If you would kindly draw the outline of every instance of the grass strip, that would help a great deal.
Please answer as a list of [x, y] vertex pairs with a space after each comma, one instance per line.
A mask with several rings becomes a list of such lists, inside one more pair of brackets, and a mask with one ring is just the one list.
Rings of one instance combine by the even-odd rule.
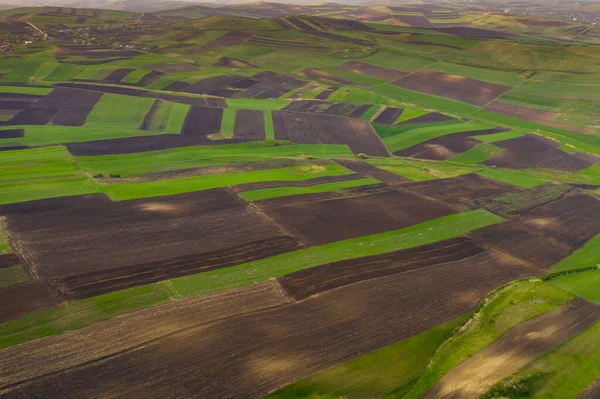
[[16, 265], [11, 267], [5, 268], [0, 268], [0, 288], [6, 287], [12, 285], [21, 283], [27, 281], [30, 277], [21, 265]]
[[269, 110], [265, 110], [264, 113], [265, 135], [265, 139], [268, 140], [275, 140], [274, 124], [272, 114], [273, 113]]
[[241, 197], [248, 201], [258, 201], [266, 199], [276, 198], [286, 196], [298, 195], [316, 193], [329, 192], [349, 188], [380, 183], [377, 179], [367, 178], [365, 179], [361, 179], [342, 182], [338, 182], [322, 184], [306, 187], [280, 187], [274, 188], [253, 190], [240, 193]]
[[477, 164], [486, 160], [503, 151], [503, 149], [488, 143], [484, 143], [468, 150], [450, 159], [449, 161], [458, 163], [469, 164]]
[[100, 186], [101, 191], [105, 192], [114, 201], [157, 196], [171, 195], [249, 183], [269, 181], [297, 181], [326, 176], [338, 176], [353, 173], [337, 164], [332, 164], [318, 165], [298, 166], [285, 168], [234, 173], [217, 174], [140, 183], [119, 183]]
[[82, 327], [120, 314], [185, 297], [211, 293], [264, 281], [296, 271], [331, 262], [391, 252], [452, 238], [489, 225], [501, 222], [502, 218], [483, 209], [450, 215], [403, 229], [341, 241], [297, 251], [232, 267], [131, 288], [73, 302], [0, 325], [0, 349]]
[[233, 133], [235, 123], [236, 113], [236, 109], [232, 108], [224, 108], [223, 111], [221, 124], [221, 128], [220, 132], [223, 133]]

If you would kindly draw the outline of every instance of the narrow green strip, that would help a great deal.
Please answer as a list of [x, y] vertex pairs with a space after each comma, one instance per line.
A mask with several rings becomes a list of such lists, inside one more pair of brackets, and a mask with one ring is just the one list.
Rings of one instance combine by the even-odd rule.
[[360, 118], [366, 121], [370, 121], [375, 115], [381, 109], [382, 105], [372, 105]]
[[222, 119], [221, 124], [221, 128], [220, 132], [223, 133], [233, 133], [235, 121], [236, 113], [236, 109], [232, 108], [224, 108], [223, 111]]
[[265, 139], [268, 140], [275, 140], [275, 135], [273, 121], [272, 112], [268, 110], [264, 111], [265, 134]]
[[503, 149], [488, 143], [484, 143], [468, 150], [450, 159], [449, 161], [458, 163], [469, 164], [477, 164], [484, 161], [489, 159], [495, 155], [503, 151]]
[[347, 188], [355, 187], [380, 183], [377, 179], [367, 178], [365, 179], [353, 180], [341, 182], [337, 182], [322, 184], [306, 187], [280, 187], [247, 191], [240, 194], [241, 197], [248, 201], [258, 201], [266, 199], [276, 198], [286, 196], [335, 191]]

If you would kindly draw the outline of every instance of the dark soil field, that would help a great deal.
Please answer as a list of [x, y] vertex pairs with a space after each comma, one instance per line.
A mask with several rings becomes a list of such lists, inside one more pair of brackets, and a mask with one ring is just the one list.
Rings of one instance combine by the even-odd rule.
[[297, 100], [289, 103], [284, 109], [286, 111], [290, 111], [306, 113], [313, 113], [331, 115], [346, 116], [354, 118], [358, 118], [370, 108], [371, 104], [338, 103], [315, 100]]
[[25, 29], [29, 26], [27, 24], [23, 22], [13, 21], [10, 22], [6, 21], [2, 21], [4, 22], [0, 22], [0, 33], [13, 34], [23, 34], [27, 33], [27, 29]]
[[234, 130], [234, 138], [244, 140], [264, 140], [265, 138], [264, 111], [254, 110], [238, 109], [236, 112]]
[[359, 190], [355, 191], [358, 195], [351, 197], [336, 199], [325, 198], [320, 200], [319, 195], [307, 195], [283, 197], [261, 201], [260, 206], [267, 214], [272, 216], [279, 221], [291, 231], [298, 232], [313, 246], [360, 236], [395, 230], [454, 213], [452, 209], [435, 201], [419, 197], [410, 193], [391, 190], [384, 191], [373, 194], [361, 195]]
[[24, 133], [25, 133], [24, 129], [8, 129], [6, 130], [0, 130], [0, 139], [13, 138], [19, 138], [24, 137]]
[[84, 124], [89, 113], [100, 99], [103, 93], [99, 92], [80, 90], [65, 88], [55, 88], [51, 93], [37, 101], [33, 106], [34, 108], [45, 109], [58, 109], [58, 111], [52, 119], [52, 123], [56, 125], [69, 126], [80, 126]]
[[41, 206], [38, 211], [35, 203], [30, 203], [25, 213], [23, 205], [3, 206], [1, 212], [6, 214], [6, 227], [16, 248], [29, 254], [27, 267], [59, 290], [66, 298], [81, 298], [136, 285], [149, 283], [177, 276], [239, 264], [293, 250], [298, 247], [298, 242], [278, 226], [240, 201], [233, 192], [223, 188], [181, 195], [117, 202], [111, 202], [101, 196], [76, 197], [64, 203], [59, 200], [36, 201]]
[[436, 28], [427, 18], [423, 16], [413, 15], [394, 15], [394, 19], [415, 28]]
[[139, 128], [141, 130], [148, 130], [151, 128], [153, 120], [157, 111], [159, 107], [162, 102], [162, 100], [158, 99], [156, 100], [155, 100], [150, 109], [144, 118]]
[[387, 107], [384, 111], [379, 114], [373, 122], [381, 124], [392, 125], [398, 119], [404, 110], [405, 109], [392, 107]]
[[165, 74], [162, 72], [152, 71], [145, 75], [136, 83], [134, 85], [138, 87], [144, 87], [157, 80], [163, 76]]
[[328, 84], [341, 85], [351, 85], [356, 84], [361, 85], [360, 83], [356, 83], [346, 79], [337, 76], [331, 73], [321, 70], [313, 68], [308, 68], [298, 73], [298, 75], [307, 78], [307, 79], [320, 81]]
[[[68, 333], [61, 341], [54, 337], [25, 344], [18, 353], [11, 349], [0, 353], [0, 362], [10, 368], [10, 377], [2, 380], [0, 388], [7, 387], [4, 395], [8, 398], [30, 397], [131, 396], [140, 391], [151, 392], [152, 397], [181, 396], [198, 396], [204, 398], [259, 397], [275, 389], [333, 365], [418, 333], [471, 310], [488, 291], [506, 282], [532, 273], [513, 259], [494, 252], [485, 252], [476, 261], [457, 261], [360, 282], [328, 291], [299, 302], [292, 302], [262, 285], [253, 286], [263, 294], [251, 297], [247, 288], [220, 294], [218, 298], [200, 297], [197, 306], [186, 306], [186, 302], [176, 302], [134, 314], [140, 317], [120, 317], [95, 326]], [[260, 311], [255, 304], [258, 300], [270, 307]], [[152, 323], [154, 329], [140, 329], [138, 325]], [[239, 292], [243, 296], [235, 301], [227, 299]], [[164, 370], [179, 370], [176, 374]]]
[[356, 172], [375, 179], [387, 184], [394, 184], [410, 182], [411, 180], [395, 174], [378, 168], [365, 162], [359, 160], [341, 159], [335, 159], [335, 161], [346, 168]]
[[423, 398], [432, 399], [443, 397], [453, 398], [476, 399], [485, 393], [494, 383], [512, 375], [530, 362], [544, 355], [563, 343], [568, 341], [588, 329], [600, 319], [600, 306], [589, 302], [581, 298], [577, 298], [561, 308], [552, 310], [515, 327], [488, 346], [455, 368], [443, 377]]
[[[235, 94], [233, 97], [240, 98], [254, 98], [261, 99], [278, 98], [290, 91], [304, 86], [307, 82], [293, 78], [284, 74], [267, 71], [264, 71], [252, 76], [252, 79], [258, 82], [250, 86], [244, 91]], [[243, 86], [248, 86], [249, 79], [245, 79], [237, 82], [239, 84], [243, 82]]]
[[399, 123], [397, 125], [419, 124], [439, 122], [455, 119], [447, 115], [441, 114], [436, 112], [432, 112], [415, 118], [406, 120]]
[[512, 219], [508, 222], [483, 228], [471, 233], [474, 238], [481, 240], [508, 253], [543, 267], [549, 267], [570, 254], [586, 243], [591, 238], [600, 233], [600, 201], [584, 194], [580, 194], [562, 199], [536, 208]]
[[452, 134], [447, 135], [421, 143], [415, 146], [395, 152], [394, 154], [398, 156], [413, 158], [433, 160], [448, 160], [459, 154], [479, 145], [481, 142], [472, 136], [491, 134], [503, 132], [510, 130], [505, 128], [490, 129], [474, 131], [470, 131]]
[[101, 140], [93, 141], [69, 143], [66, 145], [70, 153], [76, 156], [109, 155], [134, 153], [138, 152], [155, 151], [171, 148], [211, 144], [216, 142], [208, 140], [205, 136], [190, 134], [192, 135], [174, 134], [164, 134], [162, 135], [141, 136], [126, 138]]
[[315, 98], [316, 99], [320, 99], [325, 100], [334, 92], [338, 89], [336, 86], [335, 88], [331, 88], [324, 90], [316, 95]]
[[557, 148], [560, 143], [532, 134], [504, 141], [494, 142], [495, 146], [505, 149], [482, 163], [486, 165], [493, 165], [498, 167], [518, 169], [537, 168], [549, 169], [573, 172], [587, 168], [600, 161], [600, 159], [593, 157], [581, 157], [574, 154], [567, 153]]
[[371, 76], [385, 78], [391, 80], [395, 80], [408, 75], [408, 73], [396, 70], [372, 65], [356, 61], [349, 61], [338, 67], [343, 70], [355, 73]]
[[220, 75], [222, 76], [217, 76], [203, 79], [181, 90], [181, 91], [190, 93], [199, 94], [209, 94], [218, 89], [221, 89], [232, 84], [240, 81], [245, 79], [245, 76], [235, 75]]
[[191, 84], [186, 82], [180, 81], [176, 81], [162, 88], [161, 90], [170, 91], [181, 91], [186, 88], [190, 86], [191, 86]]
[[551, 122], [560, 116], [560, 113], [556, 112], [546, 111], [510, 104], [503, 103], [495, 101], [486, 107], [487, 110], [518, 118], [540, 123]]
[[157, 93], [150, 91], [125, 87], [106, 86], [100, 85], [76, 83], [60, 83], [55, 86], [62, 87], [73, 88], [106, 93], [111, 93], [134, 96], [156, 98], [184, 104], [199, 106], [218, 107], [224, 108], [226, 105], [225, 101], [221, 99], [209, 98], [198, 98], [161, 93]]
[[210, 134], [219, 133], [221, 128], [221, 123], [223, 112], [223, 110], [219, 108], [214, 108], [195, 106], [191, 106], [185, 119], [181, 133], [185, 135], [195, 135], [206, 136]]
[[481, 198], [492, 197], [507, 193], [517, 192], [522, 190], [520, 187], [487, 179], [475, 174], [469, 174], [451, 178], [440, 179], [418, 182], [413, 182], [402, 185], [402, 189], [421, 196], [438, 200], [453, 205], [457, 205], [466, 202]]
[[391, 84], [408, 89], [449, 98], [460, 101], [480, 106], [486, 105], [500, 95], [512, 89], [511, 87], [498, 84], [488, 83], [460, 76], [425, 70], [422, 70], [410, 75], [392, 82]]
[[5, 268], [11, 267], [18, 264], [19, 262], [17, 256], [11, 253], [12, 254], [1, 254], [0, 257], [0, 269]]
[[276, 140], [290, 140], [296, 143], [314, 144], [318, 143], [329, 144], [347, 144], [355, 154], [361, 153], [374, 156], [389, 156], [387, 150], [369, 124], [361, 120], [336, 116], [305, 114], [283, 111], [273, 111], [274, 126]]
[[4, 99], [0, 100], [0, 110], [21, 110], [26, 109], [31, 107], [32, 101], [28, 100], [27, 100]]
[[239, 68], [257, 68], [259, 67], [248, 61], [232, 58], [226, 57], [222, 57], [216, 63], [211, 66], [216, 67]]
[[291, 297], [297, 300], [301, 300], [313, 295], [357, 282], [409, 271], [455, 261], [465, 261], [469, 258], [474, 258], [487, 251], [482, 245], [468, 238], [461, 237], [405, 250], [373, 256], [331, 263], [299, 271], [279, 278], [281, 285]]
[[20, 111], [12, 117], [9, 121], [5, 122], [0, 122], [0, 126], [5, 125], [44, 125], [50, 122], [58, 112], [58, 109], [51, 109], [33, 108], [25, 109]]
[[120, 68], [115, 70], [105, 77], [105, 78], [101, 80], [106, 83], [118, 83], [126, 76], [131, 72], [135, 70], [134, 68]]
[[26, 282], [1, 288], [0, 289], [0, 323], [10, 321], [38, 311], [56, 306], [64, 301], [56, 292], [43, 282]]
[[600, 395], [600, 379], [596, 381], [577, 397], [577, 399], [597, 399]]
[[312, 17], [307, 20], [324, 30], [359, 31], [370, 31], [374, 30], [374, 29], [358, 21], [352, 20], [346, 20], [330, 18], [316, 17]]
[[308, 187], [316, 185], [330, 183], [361, 179], [366, 177], [358, 173], [354, 174], [350, 174], [338, 176], [327, 176], [316, 178], [299, 181], [276, 181], [249, 183], [232, 187], [237, 191], [241, 192], [260, 189], [284, 187]]

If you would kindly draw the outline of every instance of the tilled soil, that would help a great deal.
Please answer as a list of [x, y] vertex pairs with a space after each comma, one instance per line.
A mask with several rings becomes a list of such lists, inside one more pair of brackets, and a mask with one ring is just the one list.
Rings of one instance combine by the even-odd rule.
[[567, 153], [557, 148], [561, 144], [533, 134], [503, 141], [495, 142], [494, 145], [505, 150], [495, 155], [482, 163], [486, 165], [493, 165], [499, 167], [516, 169], [539, 168], [573, 172], [587, 168], [597, 163], [600, 159], [591, 155], [588, 157]]
[[183, 125], [181, 134], [186, 135], [191, 135], [206, 136], [210, 134], [220, 133], [223, 110], [219, 108], [213, 108], [197, 106], [191, 106], [188, 112]]
[[389, 153], [369, 123], [365, 121], [337, 116], [305, 114], [283, 111], [272, 111], [274, 123], [275, 137], [279, 140], [289, 140], [295, 143], [310, 144], [347, 144], [355, 154], [364, 154], [374, 156], [389, 156]]
[[490, 102], [502, 94], [512, 89], [512, 87], [498, 84], [484, 82], [460, 76], [425, 70], [421, 70], [410, 75], [392, 82], [391, 84], [408, 89], [449, 98], [479, 106], [482, 106]]
[[568, 304], [560, 308], [550, 311], [519, 325], [508, 332], [488, 346], [468, 359], [444, 376], [423, 398], [428, 399], [440, 398], [459, 399], [477, 399], [483, 394], [495, 383], [513, 374], [535, 359], [549, 352], [561, 344], [580, 334], [597, 322], [600, 318], [600, 306], [589, 302], [581, 298], [576, 298]]
[[394, 19], [395, 19], [408, 25], [415, 28], [432, 28], [436, 27], [424, 16], [412, 15], [394, 15]]
[[155, 100], [150, 109], [145, 116], [143, 121], [139, 128], [141, 130], [150, 130], [154, 118], [159, 107], [162, 102], [162, 100], [158, 99], [156, 100]]
[[120, 68], [113, 71], [102, 80], [103, 82], [110, 83], [117, 83], [119, 82], [126, 76], [131, 72], [132, 72], [136, 69], [134, 68]]
[[234, 139], [251, 140], [265, 140], [264, 112], [260, 110], [237, 109], [236, 112], [234, 128]]
[[[510, 258], [495, 253], [476, 262], [452, 262], [356, 283], [328, 291], [299, 302], [286, 303], [285, 299], [261, 300], [274, 307], [253, 311], [253, 302], [259, 300], [244, 296], [238, 305], [226, 300], [216, 300], [212, 309], [201, 302], [194, 308], [219, 315], [223, 312], [230, 317], [222, 318], [196, 313], [187, 309], [178, 312], [178, 302], [146, 310], [156, 312], [145, 318], [138, 312], [66, 334], [37, 341], [0, 351], [0, 363], [9, 371], [2, 380], [3, 395], [7, 398], [69, 397], [142, 397], [255, 398], [323, 369], [416, 334], [472, 310], [483, 296], [492, 289], [508, 281], [527, 275], [532, 272]], [[166, 327], [166, 335], [154, 333]], [[140, 324], [153, 327], [140, 329]]]
[[144, 87], [157, 80], [163, 76], [165, 74], [162, 72], [152, 71], [145, 75], [136, 83], [134, 85], [138, 87]]
[[447, 115], [441, 114], [436, 112], [432, 112], [415, 118], [403, 121], [397, 124], [397, 125], [420, 124], [438, 122], [453, 120], [455, 119]]
[[468, 174], [450, 178], [432, 180], [420, 182], [411, 182], [402, 185], [402, 189], [421, 196], [428, 197], [453, 205], [457, 205], [466, 202], [481, 198], [492, 197], [507, 193], [522, 191], [520, 187], [500, 182], [482, 177], [476, 174]]
[[307, 195], [283, 197], [261, 201], [257, 204], [269, 215], [279, 221], [291, 231], [298, 232], [312, 245], [320, 245], [330, 242], [399, 229], [434, 219], [454, 213], [452, 209], [441, 204], [409, 193], [391, 190], [376, 193], [345, 198], [323, 199], [318, 195]]
[[411, 180], [387, 171], [378, 168], [366, 162], [358, 160], [342, 159], [335, 159], [336, 162], [346, 168], [354, 171], [358, 173], [378, 180], [384, 183], [390, 184], [394, 184], [410, 182]]
[[[268, 71], [264, 71], [252, 76], [252, 79], [245, 79], [236, 83], [240, 84], [244, 83], [241, 88], [247, 87], [247, 89], [243, 91], [234, 94], [233, 97], [238, 98], [256, 98], [261, 99], [278, 98], [290, 91], [304, 86], [306, 82], [289, 76], [282, 73], [277, 73]], [[256, 83], [250, 85], [250, 80], [256, 81]], [[231, 86], [235, 88], [235, 83]]]
[[238, 264], [297, 249], [298, 242], [269, 219], [252, 209], [228, 189], [214, 189], [193, 193], [128, 201], [112, 202], [99, 196], [83, 196], [60, 203], [56, 201], [38, 201], [30, 203], [26, 214], [22, 205], [3, 206], [0, 211], [6, 214], [6, 228], [15, 252], [22, 254], [27, 266], [33, 273], [57, 286], [69, 298], [79, 298], [139, 284], [144, 284], [176, 276]]
[[4, 323], [9, 321], [18, 319], [25, 316], [38, 311], [56, 306], [65, 301], [59, 297], [58, 293], [43, 282], [31, 281], [23, 283], [0, 288], [0, 323]]
[[308, 68], [298, 73], [298, 75], [302, 76], [308, 79], [313, 80], [321, 81], [329, 84], [340, 85], [353, 85], [353, 84], [366, 86], [363, 84], [357, 83], [344, 78], [339, 77], [329, 72], [328, 72], [314, 68]]
[[66, 144], [71, 154], [78, 156], [99, 155], [124, 154], [140, 152], [153, 151], [179, 147], [213, 144], [219, 144], [208, 139], [204, 136], [175, 134], [162, 134], [164, 135], [141, 136], [134, 137], [81, 142], [69, 143]]
[[52, 119], [53, 124], [65, 126], [82, 126], [85, 122], [89, 113], [100, 99], [104, 93], [97, 92], [64, 88], [59, 88], [54, 89], [51, 93], [37, 101], [32, 107], [42, 109], [58, 109], [58, 111]]
[[365, 177], [357, 173], [355, 174], [350, 174], [338, 176], [327, 176], [299, 181], [278, 181], [260, 182], [243, 184], [243, 185], [234, 186], [234, 189], [239, 192], [262, 189], [284, 187], [309, 187], [315, 185], [361, 179]]
[[215, 67], [219, 67], [238, 68], [256, 68], [259, 67], [248, 61], [239, 59], [226, 57], [221, 57], [216, 63], [211, 66]]
[[405, 109], [392, 107], [387, 107], [384, 111], [379, 114], [373, 122], [381, 124], [392, 125], [398, 119], [404, 110]]
[[540, 110], [532, 108], [499, 102], [495, 101], [485, 108], [488, 110], [530, 121], [542, 123], [553, 121], [560, 116], [560, 113]]
[[24, 129], [8, 129], [6, 130], [0, 130], [0, 139], [13, 138], [19, 138], [24, 137], [24, 133], [25, 133]]

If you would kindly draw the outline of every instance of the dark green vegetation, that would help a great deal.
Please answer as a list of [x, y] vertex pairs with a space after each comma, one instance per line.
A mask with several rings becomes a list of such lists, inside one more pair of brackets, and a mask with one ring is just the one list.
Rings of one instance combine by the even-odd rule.
[[458, 396], [467, 398], [496, 397], [574, 398], [600, 377], [598, 330], [600, 243], [600, 36], [591, 24], [493, 12], [475, 13], [461, 6], [436, 5], [374, 6], [250, 4], [211, 8], [195, 5], [166, 10], [154, 3], [144, 12], [58, 7], [26, 8], [0, 11], [0, 322], [0, 392], [8, 397], [126, 397], [145, 392], [151, 397], [398, 398]]

